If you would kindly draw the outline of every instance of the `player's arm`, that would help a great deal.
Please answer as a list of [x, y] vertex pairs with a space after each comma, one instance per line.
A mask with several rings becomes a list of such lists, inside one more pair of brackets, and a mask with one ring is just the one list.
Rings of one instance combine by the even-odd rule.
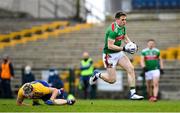
[[23, 102], [24, 98], [22, 97], [23, 98], [17, 97], [16, 104], [19, 106], [31, 106], [31, 105]]
[[49, 87], [51, 88], [49, 88], [52, 93], [52, 95], [49, 101], [48, 99], [45, 103], [45, 104], [50, 105], [55, 105], [53, 104], [58, 105], [65, 105], [63, 104], [73, 105], [75, 103], [75, 99], [65, 100], [67, 99], [56, 99], [57, 95], [61, 94], [62, 92], [62, 91], [60, 88], [59, 90], [55, 88]]
[[23, 102], [24, 98], [20, 98], [19, 95], [16, 100], [16, 104], [19, 106], [21, 106]]
[[161, 57], [159, 57], [160, 67], [160, 69], [163, 69], [164, 68], [163, 61]]
[[58, 97], [59, 91], [59, 90], [55, 88], [50, 87], [50, 91], [52, 92], [52, 97], [51, 95], [50, 100], [52, 100], [56, 99], [57, 95]]
[[141, 53], [141, 55], [140, 64], [143, 69], [143, 71], [144, 73], [148, 71], [148, 69], [146, 67], [145, 62], [145, 58], [143, 53]]
[[164, 68], [163, 61], [161, 57], [159, 57], [159, 61], [160, 69], [160, 74], [164, 75], [162, 74], [164, 74], [164, 69], [163, 71]]
[[23, 96], [23, 92], [21, 87], [18, 92], [17, 99], [16, 100], [16, 104], [19, 106], [24, 106], [22, 105], [29, 106], [31, 105], [29, 104], [27, 104], [23, 102], [23, 101], [25, 97]]
[[123, 49], [123, 47], [121, 47], [114, 45], [115, 41], [116, 40], [108, 38], [108, 49], [110, 49], [116, 51], [122, 51]]
[[58, 105], [62, 105], [67, 103], [67, 100], [61, 99], [56, 99], [57, 95], [60, 93], [58, 89], [50, 87], [50, 89], [49, 87], [51, 94], [52, 92], [52, 96], [51, 96], [49, 101], [48, 99], [45, 103], [45, 104], [50, 105], [54, 105], [54, 104]]
[[125, 36], [124, 41], [126, 44], [130, 42], [131, 42], [131, 41], [128, 36], [127, 34], [123, 35]]
[[141, 58], [140, 63], [142, 68], [146, 67], [145, 66], [144, 56], [141, 55]]

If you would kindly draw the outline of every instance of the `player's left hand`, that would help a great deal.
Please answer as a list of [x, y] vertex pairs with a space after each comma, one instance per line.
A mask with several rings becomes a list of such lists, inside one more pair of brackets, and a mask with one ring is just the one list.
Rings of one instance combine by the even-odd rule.
[[48, 100], [44, 102], [46, 103], [44, 104], [50, 105], [54, 105], [53, 101], [52, 100]]

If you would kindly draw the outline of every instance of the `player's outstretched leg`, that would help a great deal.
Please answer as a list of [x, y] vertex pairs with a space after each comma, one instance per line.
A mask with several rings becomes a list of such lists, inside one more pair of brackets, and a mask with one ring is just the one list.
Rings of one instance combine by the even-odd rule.
[[89, 84], [92, 85], [96, 83], [100, 73], [98, 70], [94, 70], [93, 74], [90, 78], [89, 80]]

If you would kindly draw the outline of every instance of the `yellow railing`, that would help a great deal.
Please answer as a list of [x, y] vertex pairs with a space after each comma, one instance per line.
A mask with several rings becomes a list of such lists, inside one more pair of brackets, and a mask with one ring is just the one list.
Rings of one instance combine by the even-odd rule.
[[20, 31], [16, 32], [12, 32], [8, 34], [4, 34], [0, 35], [0, 49], [11, 46], [15, 46], [17, 44], [24, 44], [31, 41], [37, 41], [39, 39], [46, 39], [50, 37], [57, 37], [61, 35], [62, 34], [70, 33], [71, 32], [78, 31], [82, 29], [90, 28], [93, 25], [89, 24], [78, 24], [73, 26], [69, 26], [70, 24], [70, 22], [66, 21], [57, 21], [49, 23], [48, 23], [41, 25], [37, 26], [33, 26], [33, 27], [28, 29], [24, 29]]

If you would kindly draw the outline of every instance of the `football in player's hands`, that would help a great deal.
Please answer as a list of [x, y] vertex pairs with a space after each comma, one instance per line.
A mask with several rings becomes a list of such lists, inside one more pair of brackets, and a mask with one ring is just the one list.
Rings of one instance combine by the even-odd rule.
[[133, 54], [137, 52], [138, 48], [136, 44], [132, 42], [127, 43], [124, 47], [124, 51], [129, 53]]

